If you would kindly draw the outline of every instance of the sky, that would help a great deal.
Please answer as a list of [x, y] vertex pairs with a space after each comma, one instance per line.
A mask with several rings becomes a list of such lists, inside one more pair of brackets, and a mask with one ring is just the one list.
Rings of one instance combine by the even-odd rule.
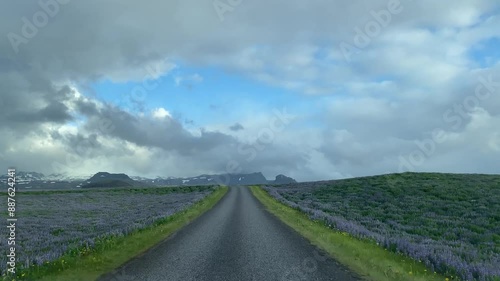
[[3, 1], [0, 12], [0, 168], [6, 171], [8, 167], [47, 174], [90, 175], [100, 171], [118, 172], [147, 177], [184, 177], [205, 174], [262, 172], [269, 180], [282, 173], [303, 182], [401, 172], [499, 173], [500, 147], [500, 4], [496, 0], [459, 1], [363, 0], [355, 1], [215, 0], [151, 1], [111, 0], [105, 1], [41, 0], [37, 1]]

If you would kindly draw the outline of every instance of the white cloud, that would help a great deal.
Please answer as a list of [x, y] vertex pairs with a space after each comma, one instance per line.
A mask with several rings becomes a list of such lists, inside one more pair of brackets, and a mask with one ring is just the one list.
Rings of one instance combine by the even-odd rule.
[[201, 83], [204, 80], [202, 76], [196, 73], [195, 74], [184, 76], [176, 76], [174, 79], [176, 86], [178, 86], [182, 84], [189, 84], [187, 85], [197, 84]]
[[172, 115], [166, 109], [159, 107], [161, 108], [157, 108], [152, 111], [152, 116], [157, 119], [165, 119], [166, 117], [171, 118], [172, 118]]
[[156, 80], [163, 76], [170, 74], [173, 70], [177, 68], [177, 65], [165, 59], [154, 60], [156, 61], [146, 62], [141, 62], [126, 68], [119, 68], [113, 69], [105, 73], [103, 77], [115, 82], [141, 82], [149, 80]]
[[500, 152], [500, 133], [495, 133], [490, 137], [489, 142], [489, 147], [493, 150], [499, 152]]

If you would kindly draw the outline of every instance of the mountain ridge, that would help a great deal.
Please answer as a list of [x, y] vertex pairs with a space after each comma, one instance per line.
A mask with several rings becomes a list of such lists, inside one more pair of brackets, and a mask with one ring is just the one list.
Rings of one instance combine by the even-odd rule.
[[[123, 173], [98, 172], [91, 176], [69, 176], [65, 174], [54, 174], [46, 175], [36, 172], [32, 172], [16, 171], [16, 182], [18, 187], [28, 189], [32, 188], [37, 189], [67, 189], [101, 187], [135, 187], [158, 186], [177, 186], [200, 185], [243, 185], [266, 184], [279, 184], [296, 183], [295, 179], [280, 174], [273, 180], [268, 180], [261, 172], [225, 174], [206, 174], [190, 177], [161, 177], [151, 178], [139, 176], [129, 176]], [[8, 176], [6, 175], [0, 175], [0, 185], [6, 185]]]

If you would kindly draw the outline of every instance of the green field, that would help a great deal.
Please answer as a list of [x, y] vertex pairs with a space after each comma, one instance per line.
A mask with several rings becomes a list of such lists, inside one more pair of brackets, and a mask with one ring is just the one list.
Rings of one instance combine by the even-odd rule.
[[[173, 200], [183, 199], [182, 194], [187, 194], [201, 190], [210, 192], [207, 196], [190, 206], [163, 218], [157, 219], [151, 224], [134, 230], [124, 235], [116, 235], [112, 234], [100, 236], [94, 240], [91, 247], [87, 245], [71, 249], [57, 259], [38, 265], [18, 269], [17, 280], [75, 281], [94, 280], [104, 273], [112, 271], [127, 261], [149, 249], [192, 221], [211, 208], [224, 196], [228, 189], [227, 187], [212, 188], [208, 187], [185, 187], [173, 189], [168, 188], [160, 189], [102, 190], [110, 199], [115, 198], [119, 201], [130, 196], [136, 199], [139, 193], [157, 200], [174, 196]], [[98, 201], [103, 195], [96, 191], [83, 193], [65, 192], [32, 193], [21, 196], [26, 199], [31, 196], [37, 198], [38, 202], [43, 202], [51, 195], [64, 201], [68, 194], [87, 200], [89, 195], [92, 200], [78, 201], [87, 208], [91, 201]], [[55, 241], [60, 236], [67, 235], [67, 232], [76, 230], [67, 228], [52, 232], [48, 235]], [[68, 215], [58, 212], [61, 208], [54, 205], [52, 211], [61, 216]], [[11, 276], [3, 276], [3, 280], [13, 280]], [[142, 211], [138, 202], [134, 209]], [[52, 249], [58, 246], [55, 242], [49, 247]], [[92, 229], [92, 225], [87, 225], [84, 229]], [[34, 215], [46, 215], [37, 213]]]
[[296, 211], [306, 215], [310, 220], [317, 221], [332, 231], [342, 232], [354, 239], [378, 245], [379, 248], [395, 254], [410, 257], [426, 266], [428, 271], [437, 272], [450, 279], [475, 280], [499, 280], [500, 274], [498, 267], [500, 263], [500, 176], [492, 175], [445, 174], [429, 173], [404, 173], [340, 180], [292, 184], [272, 187], [263, 187], [269, 195]]

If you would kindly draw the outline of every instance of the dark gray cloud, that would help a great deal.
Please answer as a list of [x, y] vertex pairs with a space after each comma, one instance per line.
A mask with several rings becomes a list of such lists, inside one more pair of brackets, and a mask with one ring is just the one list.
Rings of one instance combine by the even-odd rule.
[[65, 123], [73, 119], [67, 107], [63, 102], [67, 100], [69, 96], [69, 88], [65, 87], [59, 88], [57, 87], [39, 71], [32, 69], [27, 69], [25, 72], [13, 70], [0, 74], [0, 82], [2, 85], [0, 92], [0, 98], [2, 101], [2, 109], [0, 113], [1, 122], [0, 127], [7, 127], [14, 128], [21, 131], [33, 129], [43, 123]]
[[239, 131], [244, 129], [244, 128], [240, 123], [236, 123], [232, 125], [228, 128], [232, 131]]
[[[134, 143], [140, 146], [155, 147], [163, 149], [167, 151], [176, 151], [183, 155], [193, 155], [208, 151], [220, 145], [226, 145], [237, 142], [231, 137], [218, 132], [211, 132], [201, 131], [201, 136], [193, 136], [190, 132], [186, 131], [180, 122], [171, 118], [166, 118], [160, 121], [149, 117], [141, 117], [135, 116], [118, 108], [106, 104], [102, 109], [86, 110], [92, 112], [97, 112], [97, 114], [88, 115], [88, 120], [84, 127], [86, 131], [124, 140]], [[110, 126], [105, 126], [107, 122]]]

